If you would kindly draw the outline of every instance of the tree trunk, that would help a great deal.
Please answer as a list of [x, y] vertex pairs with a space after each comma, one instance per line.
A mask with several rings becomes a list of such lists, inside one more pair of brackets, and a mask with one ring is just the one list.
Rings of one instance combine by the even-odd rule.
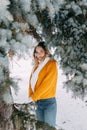
[[13, 100], [10, 87], [6, 86], [4, 87], [3, 85], [3, 89], [1, 94], [0, 95], [0, 130], [13, 130], [13, 124], [11, 118], [14, 108], [13, 107]]
[[13, 105], [11, 104], [6, 104], [3, 100], [0, 105], [0, 130], [13, 130], [13, 124], [11, 118], [11, 117], [13, 110]]

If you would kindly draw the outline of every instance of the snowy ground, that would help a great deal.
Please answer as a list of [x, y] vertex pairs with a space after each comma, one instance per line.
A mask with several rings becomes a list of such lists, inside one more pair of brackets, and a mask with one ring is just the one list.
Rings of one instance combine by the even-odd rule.
[[[57, 117], [56, 123], [58, 127], [59, 128], [63, 128], [65, 130], [87, 130], [87, 107], [86, 103], [82, 102], [80, 99], [76, 99], [76, 100], [71, 97], [71, 93], [67, 93], [65, 89], [63, 89], [63, 82], [65, 78], [62, 74], [60, 69], [59, 72], [59, 78], [57, 91], [57, 95], [56, 97], [58, 106]], [[32, 68], [31, 64], [31, 60], [29, 59], [26, 60], [22, 59], [18, 61], [19, 60], [15, 58], [10, 64], [11, 75], [12, 77], [21, 78], [21, 80], [19, 82], [19, 88], [20, 88], [17, 95], [16, 96], [14, 92], [12, 88], [13, 99], [14, 97], [14, 102], [19, 103], [27, 103], [29, 101], [28, 98], [28, 85], [30, 73]]]

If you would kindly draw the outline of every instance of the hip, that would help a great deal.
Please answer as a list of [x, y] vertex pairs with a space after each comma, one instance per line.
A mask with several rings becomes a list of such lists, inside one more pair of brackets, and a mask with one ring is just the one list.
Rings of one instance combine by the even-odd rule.
[[36, 105], [40, 108], [48, 108], [46, 107], [56, 106], [57, 105], [56, 100], [56, 98], [54, 96], [53, 98], [43, 99], [38, 100], [36, 103]]

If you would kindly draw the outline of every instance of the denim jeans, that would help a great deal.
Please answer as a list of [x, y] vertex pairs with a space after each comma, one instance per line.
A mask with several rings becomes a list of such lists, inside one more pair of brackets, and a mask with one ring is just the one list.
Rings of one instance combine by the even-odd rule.
[[38, 122], [39, 121], [44, 122], [48, 124], [53, 127], [55, 127], [56, 119], [57, 106], [56, 99], [54, 98], [51, 98], [47, 99], [42, 99], [37, 101], [36, 103], [37, 107], [36, 112]]

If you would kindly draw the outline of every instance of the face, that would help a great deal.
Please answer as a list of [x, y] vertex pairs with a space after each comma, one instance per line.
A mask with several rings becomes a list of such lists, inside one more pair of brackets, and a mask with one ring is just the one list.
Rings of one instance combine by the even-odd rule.
[[37, 59], [41, 61], [44, 60], [44, 59], [46, 55], [45, 51], [42, 47], [38, 46], [37, 48], [36, 46], [36, 51], [35, 55], [37, 58]]

